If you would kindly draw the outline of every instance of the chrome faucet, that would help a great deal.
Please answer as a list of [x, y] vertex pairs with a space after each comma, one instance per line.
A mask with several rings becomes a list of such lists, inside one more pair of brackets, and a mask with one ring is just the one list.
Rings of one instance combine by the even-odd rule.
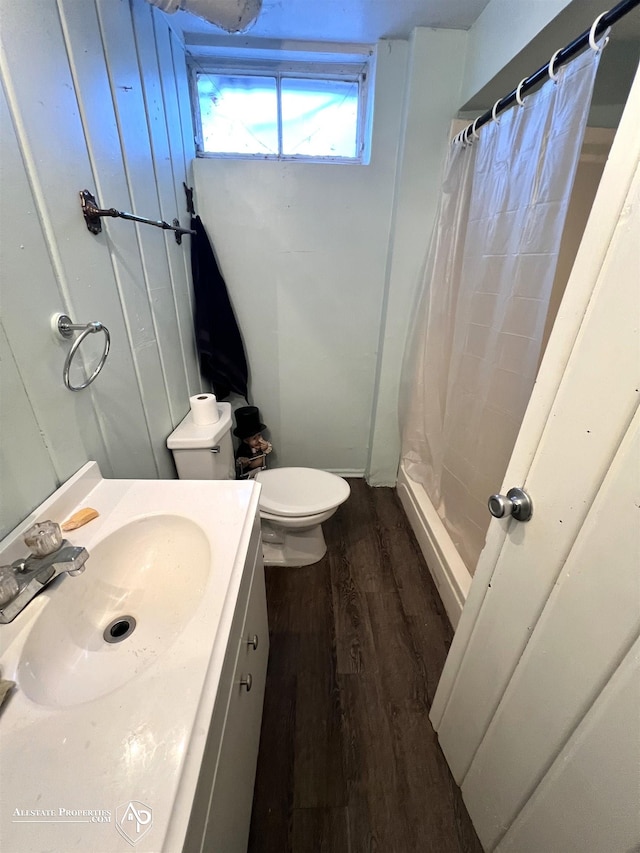
[[27, 605], [31, 600], [57, 577], [64, 573], [74, 576], [81, 574], [84, 570], [89, 554], [85, 548], [71, 545], [67, 540], [63, 540], [59, 526], [53, 522], [43, 522], [32, 527], [26, 532], [24, 538], [32, 552], [28, 557], [16, 560], [9, 566], [0, 568], [0, 623], [7, 623], [13, 620]]

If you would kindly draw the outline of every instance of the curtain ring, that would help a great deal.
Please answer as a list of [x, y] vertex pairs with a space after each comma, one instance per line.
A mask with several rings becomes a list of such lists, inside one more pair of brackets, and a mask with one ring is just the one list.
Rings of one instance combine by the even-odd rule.
[[472, 142], [469, 138], [469, 132], [470, 132], [472, 128], [472, 124], [469, 124], [464, 130], [463, 132], [464, 140], [467, 145], [471, 145], [473, 143]]
[[491, 115], [492, 119], [495, 123], [499, 124], [499, 120], [497, 116], [497, 108], [499, 104], [502, 99], [498, 99], [495, 103], [491, 111]]
[[528, 78], [523, 78], [518, 85], [516, 89], [516, 101], [520, 107], [524, 106], [524, 101], [521, 95], [521, 90], [523, 85]]
[[594, 21], [591, 27], [589, 35], [589, 45], [593, 51], [600, 52], [606, 46], [609, 41], [608, 33], [611, 31], [611, 27], [607, 28], [602, 35], [605, 37], [601, 48], [598, 48], [595, 38], [595, 32], [600, 21], [608, 12], [608, 10], [599, 15]]
[[558, 77], [558, 73], [554, 71], [554, 64], [558, 55], [564, 49], [562, 48], [556, 51], [552, 56], [549, 63], [548, 68], [548, 75], [551, 80], [556, 84]]
[[471, 133], [474, 139], [476, 140], [480, 139], [480, 137], [476, 130], [476, 126], [478, 121], [480, 117], [477, 117], [473, 122], [471, 126]]

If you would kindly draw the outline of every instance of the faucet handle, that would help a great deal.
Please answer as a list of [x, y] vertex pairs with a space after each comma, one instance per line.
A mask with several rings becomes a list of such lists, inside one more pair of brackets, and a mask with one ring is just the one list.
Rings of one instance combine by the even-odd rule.
[[25, 533], [23, 537], [25, 543], [36, 558], [41, 558], [49, 555], [57, 551], [60, 547], [62, 543], [62, 532], [60, 526], [56, 523], [47, 519], [46, 521], [32, 525]]
[[12, 566], [0, 566], [0, 606], [3, 606], [16, 597], [19, 591], [19, 585], [14, 573]]

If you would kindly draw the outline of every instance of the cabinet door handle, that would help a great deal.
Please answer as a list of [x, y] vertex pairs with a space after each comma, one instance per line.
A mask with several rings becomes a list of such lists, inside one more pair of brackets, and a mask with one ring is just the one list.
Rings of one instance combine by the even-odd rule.
[[254, 634], [252, 638], [247, 639], [245, 642], [255, 650], [257, 650], [258, 646], [258, 635]]
[[240, 685], [246, 687], [246, 691], [248, 692], [251, 690], [252, 686], [252, 677], [250, 673], [246, 676], [247, 677], [240, 680]]

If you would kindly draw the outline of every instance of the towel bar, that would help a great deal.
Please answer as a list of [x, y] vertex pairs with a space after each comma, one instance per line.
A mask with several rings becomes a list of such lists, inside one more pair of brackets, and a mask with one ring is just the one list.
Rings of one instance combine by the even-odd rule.
[[181, 228], [178, 218], [174, 219], [172, 225], [163, 220], [154, 220], [118, 210], [114, 208], [104, 209], [98, 208], [96, 198], [86, 189], [79, 192], [83, 214], [88, 230], [94, 234], [99, 234], [102, 229], [100, 218], [105, 216], [125, 219], [151, 225], [166, 230], [172, 230], [175, 235], [176, 243], [181, 244], [182, 234], [195, 234], [194, 230]]

